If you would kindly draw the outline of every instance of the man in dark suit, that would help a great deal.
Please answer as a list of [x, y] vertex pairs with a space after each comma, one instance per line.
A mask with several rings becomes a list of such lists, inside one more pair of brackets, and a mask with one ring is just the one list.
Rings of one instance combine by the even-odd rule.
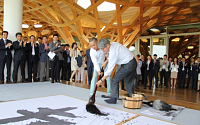
[[[182, 61], [182, 58], [180, 56], [178, 59], [178, 64], [179, 66]], [[179, 70], [178, 72], [178, 77], [177, 82], [179, 85], [180, 74]]]
[[[172, 80], [169, 80], [171, 76], [171, 63], [173, 62], [172, 57], [169, 57], [168, 62], [169, 60], [168, 70], [167, 74], [168, 73], [167, 79], [170, 81]], [[167, 84], [168, 84], [168, 83], [167, 82]]]
[[13, 44], [13, 49], [15, 50], [14, 57], [14, 62], [13, 77], [13, 82], [16, 83], [17, 81], [17, 75], [19, 66], [20, 64], [22, 78], [22, 82], [25, 82], [25, 64], [26, 56], [26, 52], [28, 49], [27, 44], [26, 46], [26, 42], [23, 42], [22, 39], [22, 33], [18, 33], [20, 32], [16, 33], [16, 35], [17, 41], [14, 41]]
[[47, 53], [48, 55], [49, 49], [49, 44], [46, 42], [48, 42], [48, 38], [47, 36], [43, 36], [43, 43], [39, 46], [40, 60], [40, 66], [41, 64], [40, 73], [40, 81], [42, 81], [42, 82], [46, 80], [49, 80], [49, 59]]
[[93, 70], [94, 67], [90, 56], [90, 49], [87, 49], [86, 52], [87, 63], [87, 67], [88, 81], [88, 85], [92, 84], [91, 83]]
[[[59, 38], [58, 34], [54, 34], [53, 36], [53, 40], [50, 44], [49, 42], [49, 48], [51, 53], [55, 53], [56, 54], [53, 59], [50, 59], [51, 63], [51, 76], [52, 82], [53, 84], [55, 79], [57, 83], [58, 81], [59, 83], [59, 59], [58, 55], [59, 57], [58, 53], [62, 51], [62, 49], [61, 44], [57, 42], [58, 40], [58, 36]], [[54, 71], [56, 67], [55, 75], [54, 76]]]
[[[37, 72], [37, 78], [39, 82], [40, 80], [40, 71], [41, 67], [40, 60], [40, 53], [39, 55], [38, 65]], [[39, 37], [37, 39], [39, 47], [40, 47], [40, 46], [42, 43], [42, 39], [43, 38]]]
[[189, 85], [191, 77], [192, 77], [192, 89], [195, 83], [193, 82], [195, 82], [194, 79], [194, 74], [196, 69], [194, 57], [191, 58], [191, 63], [190, 63], [186, 66], [188, 66], [188, 77], [187, 84], [186, 88], [189, 88]]
[[67, 74], [63, 76], [63, 79], [69, 81], [70, 81], [71, 73], [71, 63], [70, 50], [69, 51], [70, 45], [68, 44], [66, 44], [65, 47], [66, 50], [65, 51], [63, 54], [64, 60], [63, 67], [64, 65], [64, 70], [63, 74]]
[[3, 31], [2, 33], [2, 37], [4, 38], [0, 39], [0, 76], [1, 84], [5, 83], [4, 82], [4, 68], [6, 63], [7, 69], [7, 76], [6, 78], [7, 82], [6, 80], [7, 83], [11, 82], [10, 80], [11, 68], [12, 56], [11, 51], [13, 48], [12, 43], [13, 42], [7, 39], [8, 35], [8, 31]]
[[157, 54], [154, 54], [153, 65], [154, 63], [153, 68], [153, 75], [155, 78], [156, 82], [157, 83], [155, 84], [157, 89], [158, 85], [158, 73], [160, 65], [160, 61], [157, 59]]
[[150, 54], [149, 56], [148, 54], [147, 59], [147, 60], [145, 64], [144, 65], [145, 69], [144, 73], [145, 75], [144, 82], [145, 80], [144, 85], [144, 89], [146, 89], [147, 83], [147, 76], [149, 79], [149, 84], [150, 82], [149, 86], [149, 90], [151, 90], [152, 85], [152, 81], [153, 69], [153, 64], [154, 66], [153, 61]]
[[146, 66], [145, 68], [146, 64], [146, 61], [144, 55], [145, 54], [141, 54], [141, 59], [140, 59], [142, 62], [141, 72], [142, 78], [142, 84], [143, 86], [146, 81], [145, 80], [145, 72], [146, 68], [145, 70]]
[[185, 82], [187, 71], [187, 63], [185, 61], [185, 57], [182, 57], [182, 62], [180, 62], [179, 67], [180, 76], [179, 79], [179, 87], [180, 89], [182, 84], [182, 88], [185, 88]]
[[[62, 50], [63, 51], [59, 52], [59, 59], [60, 63], [59, 66], [60, 64], [59, 72], [59, 74], [62, 69], [61, 76], [61, 80], [65, 80], [64, 79], [63, 77], [67, 75], [65, 74], [64, 73], [64, 60], [65, 60], [63, 56], [63, 53], [65, 53], [65, 45], [64, 44], [60, 45], [62, 46]], [[59, 78], [60, 78], [60, 77], [59, 76]]]
[[35, 37], [36, 36], [32, 35], [30, 37], [30, 41], [31, 42], [27, 43], [28, 49], [29, 50], [27, 54], [28, 54], [28, 76], [29, 82], [32, 82], [32, 70], [33, 72], [33, 78], [34, 82], [35, 82], [39, 81], [37, 79], [37, 69], [39, 57], [39, 46], [37, 42], [36, 44]]

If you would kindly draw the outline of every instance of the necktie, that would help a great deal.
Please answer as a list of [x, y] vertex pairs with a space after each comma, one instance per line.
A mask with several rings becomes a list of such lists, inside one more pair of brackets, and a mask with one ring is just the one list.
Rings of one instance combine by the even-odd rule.
[[[7, 45], [7, 40], [5, 38], [4, 42], [5, 40], [5, 45]], [[6, 51], [6, 56], [7, 54], [7, 49]]]
[[32, 55], [35, 55], [35, 52], [34, 45], [33, 43], [32, 50]]

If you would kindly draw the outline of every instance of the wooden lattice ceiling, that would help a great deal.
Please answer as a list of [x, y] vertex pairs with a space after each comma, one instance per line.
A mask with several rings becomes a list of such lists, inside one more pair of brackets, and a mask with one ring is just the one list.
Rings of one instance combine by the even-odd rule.
[[[30, 25], [28, 29], [23, 29], [23, 33], [26, 35], [29, 30], [36, 30], [41, 35], [42, 30], [49, 30], [48, 35], [50, 35], [56, 30], [66, 42], [70, 44], [75, 41], [72, 36], [76, 36], [80, 40], [81, 46], [83, 50], [87, 47], [88, 43], [88, 39], [96, 34], [98, 39], [106, 37], [110, 37], [111, 42], [117, 41], [123, 44], [128, 47], [132, 45], [137, 38], [145, 31], [151, 27], [166, 26], [177, 24], [184, 24], [189, 23], [200, 22], [200, 0], [90, 0], [91, 4], [86, 10], [77, 4], [77, 0], [24, 0], [23, 9], [23, 23]], [[116, 5], [116, 10], [106, 12], [102, 11], [98, 12], [97, 7], [105, 1], [117, 4]], [[0, 1], [1, 10], [0, 19], [2, 26], [3, 18], [3, 1]], [[33, 24], [41, 24], [44, 26], [38, 30], [38, 29], [33, 28]]]

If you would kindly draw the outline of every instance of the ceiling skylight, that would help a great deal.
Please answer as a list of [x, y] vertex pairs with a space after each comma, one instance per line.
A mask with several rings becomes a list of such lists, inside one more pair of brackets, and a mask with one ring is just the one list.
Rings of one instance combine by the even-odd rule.
[[[100, 11], [109, 11], [116, 10], [116, 5], [113, 3], [107, 2], [105, 1], [97, 7], [97, 10]], [[90, 0], [78, 0], [77, 3], [79, 5], [85, 9], [87, 9], [91, 4]]]

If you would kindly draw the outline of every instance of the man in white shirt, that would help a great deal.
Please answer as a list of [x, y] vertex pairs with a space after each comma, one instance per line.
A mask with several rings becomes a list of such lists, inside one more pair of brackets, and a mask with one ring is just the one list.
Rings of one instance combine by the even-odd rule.
[[[101, 74], [101, 67], [104, 62], [105, 65], [104, 61], [106, 62], [108, 61], [105, 61], [105, 54], [102, 50], [98, 48], [98, 42], [97, 44], [98, 40], [94, 37], [92, 37], [91, 39], [90, 37], [89, 44], [91, 47], [90, 51], [90, 55], [92, 62], [94, 66], [93, 76], [92, 79], [90, 89], [90, 94], [91, 96], [94, 92], [94, 91], [96, 84], [98, 76]], [[111, 79], [109, 74], [107, 78], [106, 77], [107, 83], [107, 93], [109, 97], [111, 94]]]
[[111, 42], [106, 39], [104, 38], [105, 39], [101, 39], [98, 43], [98, 47], [102, 49], [103, 51], [104, 52], [109, 54], [107, 68], [105, 68], [104, 77], [103, 75], [102, 79], [97, 82], [97, 86], [101, 85], [108, 76], [110, 76], [116, 64], [119, 65], [121, 65], [121, 67], [115, 75], [112, 80], [112, 84], [111, 82], [112, 88], [112, 97], [109, 99], [104, 101], [111, 104], [115, 104], [117, 103], [117, 99], [119, 96], [119, 83], [123, 78], [125, 81], [125, 82], [128, 94], [130, 95], [134, 93], [133, 86], [134, 78], [136, 74], [136, 71], [137, 63], [132, 52], [129, 51], [128, 48], [127, 48], [121, 44], [120, 43], [114, 42], [111, 44], [109, 43]]

